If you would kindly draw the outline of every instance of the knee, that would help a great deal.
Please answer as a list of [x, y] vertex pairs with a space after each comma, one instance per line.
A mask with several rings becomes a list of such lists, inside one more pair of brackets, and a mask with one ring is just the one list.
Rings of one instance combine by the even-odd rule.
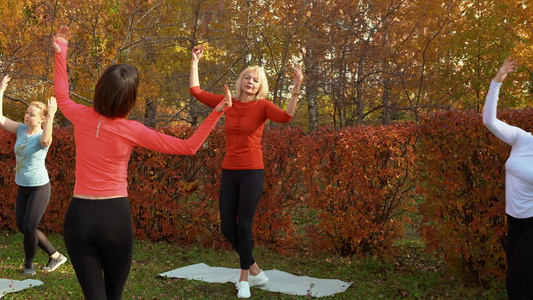
[[28, 229], [28, 225], [26, 221], [25, 223], [24, 220], [17, 220], [17, 227], [21, 233], [23, 233], [27, 232], [29, 228]]
[[17, 224], [19, 229], [21, 233], [26, 234], [28, 234], [36, 231], [37, 230], [37, 226], [32, 226], [34, 225], [29, 222], [21, 222], [21, 224]]
[[235, 235], [237, 231], [235, 225], [226, 222], [222, 222], [221, 225], [221, 231], [224, 236], [228, 238]]
[[237, 227], [237, 229], [239, 236], [251, 236], [252, 234], [252, 227], [250, 223], [250, 225], [246, 224], [247, 225], [239, 224]]

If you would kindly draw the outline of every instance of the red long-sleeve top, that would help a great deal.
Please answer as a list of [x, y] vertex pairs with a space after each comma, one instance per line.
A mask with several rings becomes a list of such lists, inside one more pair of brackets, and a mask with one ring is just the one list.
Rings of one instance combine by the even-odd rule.
[[[245, 170], [264, 169], [261, 142], [265, 123], [267, 119], [277, 123], [287, 123], [293, 120], [291, 116], [271, 102], [265, 99], [246, 102], [234, 101], [232, 107], [226, 110], [225, 115], [226, 148], [226, 152], [222, 167], [223, 169], [234, 170]], [[199, 86], [190, 88], [190, 94], [203, 103], [213, 108], [224, 99], [224, 95], [218, 95], [203, 91]]]
[[127, 169], [132, 148], [137, 146], [164, 153], [170, 154], [191, 155], [195, 154], [214, 127], [222, 114], [214, 110], [205, 120], [195, 133], [189, 139], [184, 140], [163, 134], [148, 128], [140, 123], [122, 118], [112, 119], [105, 118], [96, 112], [93, 107], [77, 104], [69, 98], [68, 75], [66, 65], [67, 43], [59, 42], [62, 51], [55, 56], [54, 90], [58, 105], [65, 117], [74, 124], [76, 151], [75, 194], [98, 197], [121, 196], [127, 196]]

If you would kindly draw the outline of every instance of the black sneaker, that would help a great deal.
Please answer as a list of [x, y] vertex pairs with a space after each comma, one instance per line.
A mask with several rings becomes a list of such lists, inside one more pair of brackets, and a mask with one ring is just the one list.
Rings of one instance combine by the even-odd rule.
[[43, 267], [42, 270], [48, 272], [54, 271], [56, 269], [61, 265], [67, 261], [67, 258], [61, 254], [58, 257], [54, 259], [50, 257], [48, 262], [47, 266]]
[[24, 274], [27, 275], [35, 275], [36, 273], [34, 269], [33, 264], [32, 262], [26, 262], [24, 265]]

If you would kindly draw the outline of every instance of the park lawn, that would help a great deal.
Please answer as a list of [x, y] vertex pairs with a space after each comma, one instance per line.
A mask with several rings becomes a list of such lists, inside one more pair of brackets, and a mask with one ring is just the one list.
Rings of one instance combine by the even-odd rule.
[[[432, 256], [424, 253], [422, 244], [418, 241], [405, 241], [397, 258], [387, 263], [371, 258], [342, 257], [334, 254], [328, 255], [315, 255], [311, 253], [302, 253], [290, 255], [281, 255], [268, 250], [264, 247], [256, 247], [254, 254], [263, 269], [276, 269], [297, 275], [325, 278], [338, 279], [353, 283], [347, 291], [326, 299], [506, 299], [503, 283], [488, 284], [482, 285], [463, 276], [453, 276], [445, 275], [441, 262]], [[235, 268], [239, 268], [237, 255], [233, 251], [163, 243], [155, 243], [136, 241], [134, 251], [132, 267], [123, 296], [124, 299], [236, 299], [236, 290], [232, 283], [218, 284], [191, 280], [163, 278], [156, 275], [170, 270], [197, 263], [204, 263], [208, 265]], [[29, 277], [22, 274], [24, 257], [21, 233], [0, 231], [0, 278], [19, 280], [31, 278], [43, 281], [44, 285], [5, 295], [2, 299], [83, 299], [72, 265], [68, 262], [52, 273], [39, 272], [39, 268], [47, 262], [47, 258], [43, 251], [39, 250], [36, 259], [36, 275]], [[252, 288], [252, 299], [303, 299], [309, 297], [286, 295]], [[67, 256], [62, 237], [58, 235], [50, 235], [50, 239], [56, 248]]]

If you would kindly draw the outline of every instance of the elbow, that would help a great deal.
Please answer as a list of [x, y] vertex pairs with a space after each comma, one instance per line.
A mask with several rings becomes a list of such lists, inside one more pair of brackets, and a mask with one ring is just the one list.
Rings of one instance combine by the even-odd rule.
[[183, 154], [184, 155], [190, 155], [188, 156], [194, 155], [196, 154], [198, 149], [200, 148], [198, 147], [194, 148], [189, 146], [187, 147], [185, 147]]
[[52, 141], [50, 138], [50, 140], [46, 139], [48, 140], [41, 140], [41, 142], [42, 146], [47, 147], [49, 147], [51, 145]]
[[186, 155], [187, 155], [191, 156], [196, 154], [197, 152], [197, 150], [193, 149], [188, 150], [185, 154]]
[[485, 126], [486, 127], [490, 130], [495, 127], [495, 123], [494, 120], [493, 120], [489, 118], [483, 118], [483, 123]]
[[482, 121], [484, 125], [488, 127], [489, 126], [493, 123], [491, 119], [492, 118], [486, 117], [488, 116], [483, 115]]

